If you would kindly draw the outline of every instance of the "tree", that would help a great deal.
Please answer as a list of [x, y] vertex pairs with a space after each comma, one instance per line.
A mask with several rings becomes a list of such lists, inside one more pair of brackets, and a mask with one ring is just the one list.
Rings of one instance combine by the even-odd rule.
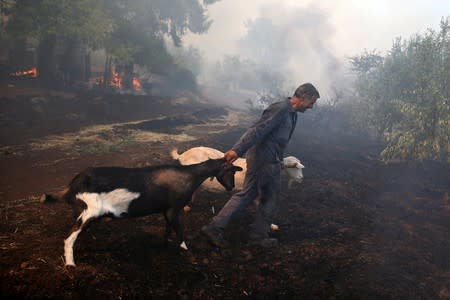
[[113, 22], [111, 18], [102, 6], [102, 1], [89, 0], [69, 1], [47, 0], [17, 0], [12, 14], [12, 18], [8, 25], [8, 30], [9, 34], [17, 37], [22, 37], [35, 38], [39, 44], [38, 63], [39, 77], [44, 85], [50, 84], [55, 80], [57, 64], [55, 57], [55, 48], [58, 42], [73, 45], [73, 41], [79, 41], [91, 47], [97, 48], [101, 46], [111, 33]]
[[6, 34], [6, 26], [10, 17], [11, 12], [15, 5], [15, 0], [0, 0], [0, 39], [1, 39], [5, 38]]
[[170, 37], [176, 45], [180, 45], [183, 36], [188, 30], [197, 33], [206, 32], [212, 22], [206, 17], [206, 6], [216, 1], [204, 1], [204, 5], [197, 0], [176, 0], [172, 1], [156, 0], [81, 0], [77, 1], [61, 0], [16, 0], [12, 15], [12, 21], [8, 23], [8, 31], [12, 36], [29, 37], [36, 38], [39, 42], [38, 66], [40, 79], [45, 83], [53, 81], [56, 73], [55, 47], [62, 44], [65, 48], [62, 68], [73, 75], [78, 67], [79, 61], [73, 57], [83, 57], [79, 52], [85, 52], [91, 49], [104, 48], [109, 55], [105, 69], [110, 70], [113, 62], [129, 75], [133, 72], [133, 64], [141, 64], [159, 72], [171, 73], [175, 71], [170, 55], [166, 51], [164, 43], [164, 36]]
[[202, 68], [203, 60], [203, 56], [201, 52], [196, 48], [191, 46], [186, 49], [182, 47], [176, 47], [172, 50], [173, 54], [172, 54], [175, 64], [192, 72], [196, 76], [200, 75]]
[[450, 161], [450, 90], [449, 86], [450, 76], [450, 18], [441, 20], [439, 33], [430, 29], [425, 35], [416, 35], [406, 41], [399, 38], [394, 42], [390, 52], [382, 61], [373, 55], [366, 53], [358, 59], [351, 60], [354, 68], [358, 73], [355, 88], [360, 101], [365, 104], [364, 116], [369, 120], [369, 124], [386, 140], [387, 146], [382, 153], [382, 157], [386, 160], [397, 159], [407, 159], [422, 160], [429, 159], [445, 161]]
[[356, 72], [359, 74], [367, 74], [381, 65], [383, 61], [383, 57], [375, 50], [370, 51], [364, 50], [364, 51], [361, 55], [357, 56], [350, 57], [349, 59], [351, 66], [351, 70]]
[[369, 51], [365, 50], [362, 54], [358, 56], [350, 57], [349, 59], [351, 70], [355, 72], [357, 76], [354, 84], [357, 95], [355, 101], [355, 105], [361, 113], [354, 116], [353, 120], [356, 124], [365, 126], [368, 132], [374, 135], [379, 139], [383, 139], [383, 134], [385, 130], [390, 122], [391, 111], [388, 98], [385, 98], [380, 91], [384, 90], [380, 85], [383, 81], [383, 75], [379, 72], [384, 62], [384, 58], [375, 50]]
[[117, 0], [108, 2], [107, 8], [111, 13], [116, 23], [111, 37], [105, 45], [106, 51], [120, 68], [125, 71], [125, 86], [130, 85], [130, 80], [133, 70], [133, 65], [138, 64], [146, 67], [153, 72], [173, 76], [179, 70], [165, 47], [164, 37], [170, 37], [175, 46], [180, 46], [183, 36], [188, 30], [195, 33], [203, 33], [207, 31], [211, 23], [206, 16], [206, 5], [214, 2], [207, 2], [203, 5], [197, 0], [178, 0], [174, 1], [152, 0]]

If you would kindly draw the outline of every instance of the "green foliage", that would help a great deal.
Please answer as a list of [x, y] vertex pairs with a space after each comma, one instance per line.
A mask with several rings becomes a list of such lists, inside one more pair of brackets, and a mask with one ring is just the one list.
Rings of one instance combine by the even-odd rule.
[[[180, 46], [183, 35], [189, 30], [195, 33], [205, 33], [212, 22], [206, 16], [206, 6], [216, 1], [184, 0], [169, 1], [163, 0], [17, 0], [2, 0], [1, 5], [2, 29], [6, 28], [9, 35], [18, 38], [34, 38], [40, 41], [51, 40], [59, 42], [76, 41], [81, 42], [94, 49], [103, 48], [113, 58], [115, 63], [129, 66], [135, 64], [146, 66], [153, 72], [167, 75], [174, 71], [173, 60], [167, 51], [164, 41], [164, 36], [170, 37], [175, 45]], [[7, 23], [3, 24], [3, 16], [7, 13], [12, 17]]]
[[171, 73], [169, 78], [171, 83], [173, 83], [168, 86], [175, 92], [184, 90], [187, 91], [198, 92], [198, 88], [197, 84], [196, 79], [192, 72], [186, 69], [182, 68], [177, 68]]
[[[386, 137], [389, 143], [385, 150], [382, 153], [382, 157], [386, 159], [409, 159], [411, 158], [421, 160], [431, 159], [444, 161], [448, 159], [448, 150], [450, 131], [449, 132], [450, 124], [448, 115], [449, 111], [447, 107], [447, 118], [443, 118], [439, 120], [437, 126], [431, 126], [430, 117], [434, 112], [432, 107], [428, 107], [424, 108], [414, 103], [406, 103], [403, 101], [394, 101], [394, 105], [402, 114], [402, 120], [396, 124], [391, 132], [387, 133]], [[437, 127], [436, 134], [433, 127]]]
[[2, 39], [6, 38], [6, 25], [15, 6], [15, 0], [0, 0], [0, 39]]
[[112, 31], [113, 21], [108, 13], [104, 9], [99, 1], [93, 0], [64, 1], [62, 0], [22, 0], [17, 2], [14, 10], [12, 14], [12, 20], [8, 24], [8, 32], [17, 37], [34, 37], [42, 40], [49, 37], [53, 37], [63, 40], [80, 40], [93, 47], [99, 47], [109, 36]]
[[383, 57], [375, 50], [369, 53], [366, 49], [360, 56], [356, 56], [352, 57], [349, 58], [351, 64], [352, 70], [360, 74], [366, 74], [370, 72], [375, 68], [379, 67], [383, 61]]
[[359, 119], [365, 119], [367, 123], [367, 129], [373, 131], [380, 137], [384, 137], [387, 143], [387, 147], [382, 153], [383, 159], [388, 160], [398, 159], [403, 160], [433, 160], [450, 161], [450, 37], [450, 18], [442, 19], [439, 33], [431, 30], [423, 35], [417, 35], [406, 41], [399, 38], [395, 41], [389, 54], [381, 61], [378, 55], [371, 53], [365, 53], [359, 57], [352, 58], [350, 62], [357, 73], [355, 87], [359, 101], [358, 105], [363, 108], [359, 114]]
[[167, 74], [168, 70], [166, 70], [174, 63], [170, 55], [167, 51], [165, 44], [161, 36], [149, 36], [139, 31], [130, 29], [129, 27], [124, 25], [114, 31], [111, 38], [107, 42], [105, 45], [107, 52], [115, 58], [116, 64], [124, 65], [133, 64], [138, 64], [146, 67], [153, 72], [161, 74]]
[[194, 33], [202, 33], [206, 32], [211, 24], [211, 21], [207, 19], [205, 7], [197, 0], [174, 0], [170, 1], [162, 0], [153, 0], [156, 10], [161, 22], [167, 30], [163, 33], [168, 33], [176, 46], [181, 45], [181, 37], [189, 30]]
[[123, 63], [135, 63], [145, 65], [149, 67], [154, 71], [156, 69], [163, 71], [163, 68], [159, 64], [171, 63], [172, 62], [165, 48], [163, 40], [163, 36], [169, 36], [175, 45], [179, 46], [183, 35], [189, 30], [195, 33], [204, 33], [209, 28], [210, 22], [206, 16], [206, 8], [197, 1], [185, 0], [168, 1], [158, 0], [116, 0], [105, 2], [105, 9], [109, 11], [113, 17], [115, 23], [111, 38], [106, 42], [106, 50]]

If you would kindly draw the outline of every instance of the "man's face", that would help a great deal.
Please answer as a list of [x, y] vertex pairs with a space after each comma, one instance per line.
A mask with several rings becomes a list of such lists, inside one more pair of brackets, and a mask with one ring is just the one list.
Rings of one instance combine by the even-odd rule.
[[306, 95], [304, 95], [300, 98], [299, 99], [299, 104], [296, 109], [296, 110], [300, 112], [304, 112], [309, 109], [312, 109], [314, 105], [318, 98], [319, 97], [310, 97]]

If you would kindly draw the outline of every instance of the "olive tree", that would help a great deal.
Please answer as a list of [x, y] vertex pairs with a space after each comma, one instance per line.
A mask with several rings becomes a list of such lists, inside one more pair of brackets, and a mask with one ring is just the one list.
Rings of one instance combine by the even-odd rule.
[[450, 21], [447, 17], [440, 22], [440, 31], [429, 30], [423, 35], [416, 34], [408, 40], [396, 39], [389, 53], [383, 58], [375, 53], [365, 53], [359, 57], [353, 57], [350, 61], [357, 74], [355, 89], [358, 101], [362, 109], [357, 111], [361, 117], [367, 120], [367, 128], [373, 130], [386, 141], [387, 145], [382, 154], [384, 160], [401, 159], [450, 161], [449, 153], [450, 149], [450, 92], [449, 88], [450, 74]]

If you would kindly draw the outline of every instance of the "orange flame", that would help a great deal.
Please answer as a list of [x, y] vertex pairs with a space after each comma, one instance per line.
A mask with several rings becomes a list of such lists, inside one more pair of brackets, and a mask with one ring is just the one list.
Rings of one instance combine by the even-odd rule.
[[[124, 88], [123, 87], [123, 76], [121, 73], [113, 71], [112, 74], [111, 78], [108, 85], [115, 88], [120, 89]], [[137, 77], [133, 77], [132, 80], [132, 86], [133, 90], [139, 91], [143, 88], [140, 81]], [[93, 79], [93, 80], [96, 85], [100, 85], [104, 84], [104, 78], [105, 77], [101, 76]]]
[[20, 77], [23, 76], [30, 76], [34, 78], [38, 76], [38, 72], [36, 67], [31, 68], [33, 69], [25, 70], [20, 70], [10, 74], [12, 76]]
[[113, 71], [111, 80], [110, 85], [116, 88], [121, 89], [122, 87], [122, 77], [120, 73]]
[[132, 82], [133, 89], [137, 91], [140, 91], [142, 87], [141, 84], [140, 80], [136, 77], [133, 77]]

